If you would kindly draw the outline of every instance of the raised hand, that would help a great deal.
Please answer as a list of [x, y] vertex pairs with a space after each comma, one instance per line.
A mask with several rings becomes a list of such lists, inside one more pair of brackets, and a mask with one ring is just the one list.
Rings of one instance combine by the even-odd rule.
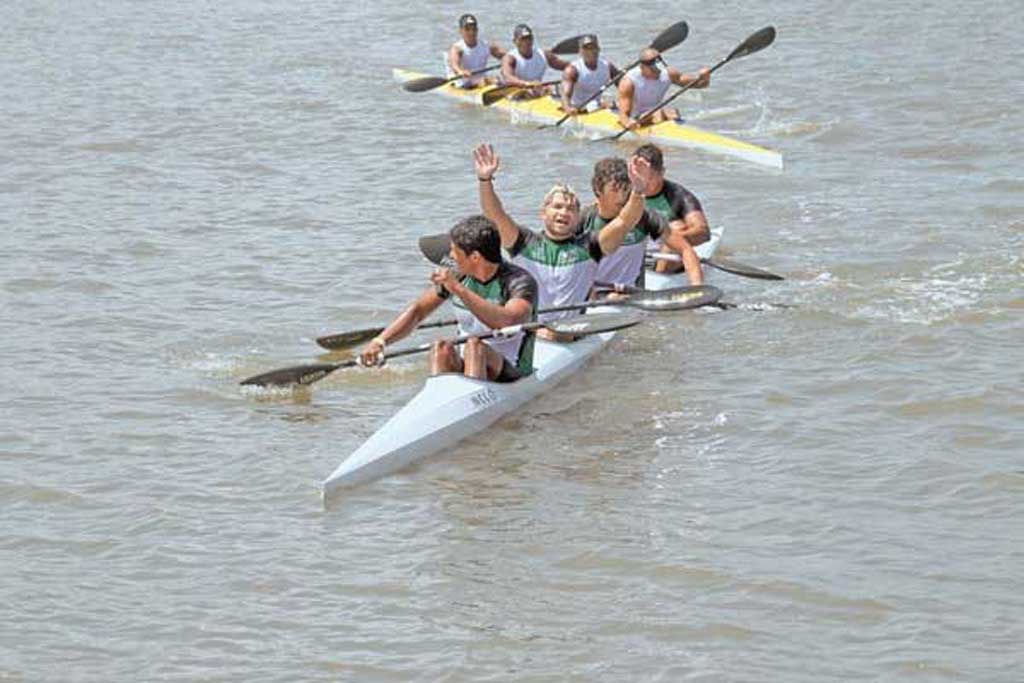
[[650, 182], [653, 174], [653, 170], [649, 161], [642, 157], [635, 155], [628, 160], [628, 174], [631, 182], [632, 190], [642, 194]]
[[491, 180], [498, 170], [500, 165], [500, 158], [496, 153], [491, 145], [487, 144], [482, 144], [473, 150], [473, 156], [475, 171], [478, 178], [483, 181]]

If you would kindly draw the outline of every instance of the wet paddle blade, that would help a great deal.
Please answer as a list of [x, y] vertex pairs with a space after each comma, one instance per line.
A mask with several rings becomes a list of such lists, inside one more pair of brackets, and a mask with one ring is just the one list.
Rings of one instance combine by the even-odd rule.
[[486, 107], [491, 105], [522, 89], [520, 86], [503, 86], [495, 88], [484, 93], [481, 98], [482, 104]]
[[768, 26], [756, 32], [750, 36], [732, 51], [724, 61], [725, 62], [744, 57], [761, 50], [770, 45], [774, 42], [776, 35], [776, 29], [772, 26]]
[[402, 88], [409, 92], [423, 92], [432, 90], [448, 83], [451, 79], [443, 77], [423, 77], [408, 81], [402, 84]]
[[[501, 86], [488, 91], [483, 94], [481, 98], [482, 103], [485, 107], [490, 106], [514, 94], [525, 89], [520, 86], [510, 85], [508, 86]], [[561, 82], [561, 79], [539, 83], [542, 86], [550, 86]]]
[[641, 322], [641, 318], [635, 314], [625, 313], [610, 313], [606, 314], [595, 314], [575, 316], [547, 322], [543, 326], [557, 333], [581, 336], [603, 333], [619, 330], [634, 326]]
[[341, 367], [350, 367], [356, 365], [357, 361], [353, 360], [344, 363], [336, 364], [309, 364], [284, 368], [253, 376], [239, 383], [244, 386], [271, 386], [282, 387], [292, 385], [308, 385], [320, 380]]
[[652, 312], [685, 310], [713, 304], [717, 302], [722, 295], [721, 290], [712, 285], [700, 285], [698, 286], [687, 286], [661, 290], [654, 290], [635, 293], [628, 296], [623, 303], [629, 306]]
[[702, 262], [713, 268], [736, 275], [756, 279], [777, 281], [786, 279], [784, 277], [749, 265], [721, 258], [715, 258], [713, 259], [702, 259]]
[[688, 35], [688, 27], [687, 22], [681, 21], [671, 26], [656, 37], [649, 46], [661, 52], [666, 51], [676, 46], [684, 41]]
[[558, 54], [577, 54], [579, 50], [579, 41], [587, 34], [581, 34], [561, 41], [549, 49], [549, 51]]
[[318, 345], [325, 349], [332, 350], [343, 350], [370, 340], [382, 332], [386, 328], [380, 327], [375, 327], [332, 334], [319, 337], [315, 340]]
[[418, 241], [418, 247], [427, 260], [434, 264], [441, 265], [444, 260], [448, 255], [450, 250], [450, 239], [448, 233], [439, 233], [441, 234], [429, 235], [420, 237]]

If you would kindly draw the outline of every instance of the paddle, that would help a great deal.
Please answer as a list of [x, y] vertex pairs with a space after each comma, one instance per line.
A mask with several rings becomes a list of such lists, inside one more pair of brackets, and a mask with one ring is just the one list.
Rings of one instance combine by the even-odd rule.
[[[710, 69], [711, 73], [732, 60], [741, 58], [761, 50], [772, 44], [776, 35], [775, 27], [768, 26], [752, 34], [731, 52], [727, 57], [716, 64]], [[693, 86], [694, 82], [682, 87], [669, 97], [663, 100], [647, 111], [642, 113], [637, 121], [641, 121], [666, 106]], [[627, 128], [615, 135], [601, 139], [615, 141], [631, 130]]]
[[[445, 265], [449, 257], [450, 239], [448, 233], [437, 233], [439, 234], [421, 236], [418, 241], [418, 246], [421, 252], [430, 262], [440, 265]], [[745, 274], [750, 277], [756, 277], [753, 273], [758, 273], [762, 279], [783, 279], [780, 277], [752, 267], [746, 267], [740, 268], [741, 264], [729, 263], [733, 269], [726, 271], [738, 274]], [[663, 260], [681, 261], [681, 256], [669, 254]], [[651, 254], [656, 258], [663, 258], [658, 254]], [[657, 295], [658, 291], [653, 291], [650, 295]], [[711, 265], [710, 260], [701, 259]], [[660, 290], [664, 292], [673, 290]]]
[[[521, 90], [528, 89], [527, 86], [514, 85], [498, 86], [484, 93], [481, 98], [483, 106], [487, 107]], [[561, 82], [561, 79], [538, 83], [537, 87], [555, 85]]]
[[[440, 77], [430, 76], [413, 79], [402, 84], [403, 89], [410, 92], [424, 92], [432, 90], [452, 82], [465, 78], [461, 75], [449, 77]], [[564, 39], [549, 50], [556, 54], [574, 54], [578, 52], [578, 44], [583, 34]], [[501, 64], [491, 66], [469, 72], [473, 76], [499, 69]]]
[[[461, 75], [449, 77], [442, 77], [428, 76], [410, 80], [402, 84], [403, 89], [410, 92], [424, 92], [432, 90], [452, 82], [465, 78]], [[499, 69], [501, 65], [497, 64], [470, 72], [470, 77]]]
[[548, 49], [548, 51], [557, 54], [577, 54], [579, 49], [579, 42], [586, 34], [580, 34], [559, 42], [554, 46]]
[[[737, 275], [756, 279], [771, 280], [783, 280], [783, 277], [755, 267], [722, 258], [701, 258], [702, 263], [722, 271]], [[449, 236], [446, 232], [419, 237], [418, 244], [421, 253], [431, 262], [440, 265], [448, 256], [450, 245]], [[666, 254], [654, 253], [647, 256], [661, 260], [681, 262], [681, 257], [676, 254]]]
[[[430, 262], [440, 265], [444, 264], [449, 255], [450, 239], [448, 233], [439, 233], [432, 235], [421, 236], [418, 241], [418, 246], [421, 252]], [[784, 279], [766, 271], [732, 262], [725, 262], [721, 260], [713, 262], [709, 259], [700, 259], [713, 267], [717, 264], [727, 265], [731, 268], [720, 268], [727, 272], [765, 279]], [[681, 262], [681, 256], [670, 254], [664, 255], [656, 254], [650, 254], [654, 258]]]
[[[661, 52], [667, 51], [684, 41], [688, 35], [688, 25], [684, 20], [671, 26], [656, 37], [649, 46]], [[596, 93], [581, 104], [579, 109], [583, 109], [586, 105], [600, 97], [606, 89], [618, 83], [627, 72], [639, 64], [638, 59], [620, 71], [619, 75], [602, 86]], [[558, 127], [573, 115], [567, 114], [553, 124], [545, 124], [538, 127], [539, 130], [551, 127]]]
[[[452, 342], [461, 345], [473, 336], [483, 340], [495, 337], [511, 337], [523, 331], [535, 330], [544, 327], [557, 333], [581, 336], [610, 332], [634, 326], [640, 322], [639, 316], [622, 313], [596, 315], [582, 315], [545, 322], [533, 322], [501, 328], [484, 334], [459, 336]], [[309, 385], [342, 368], [354, 367], [361, 363], [357, 358], [339, 363], [323, 363], [294, 366], [271, 371], [247, 378], [239, 384], [246, 386], [270, 386]], [[430, 342], [416, 346], [392, 351], [386, 355], [390, 358], [428, 352], [434, 343]]]
[[[651, 312], [677, 311], [713, 304], [723, 295], [718, 288], [708, 285], [701, 286], [687, 286], [651, 291], [634, 288], [625, 299], [613, 300], [594, 300], [560, 306], [539, 309], [537, 314], [542, 314], [604, 306], [616, 306], [629, 307]], [[316, 343], [325, 349], [340, 350], [371, 339], [384, 331], [385, 327], [372, 327], [322, 336], [316, 339]], [[449, 319], [420, 325], [417, 329], [433, 328], [455, 325], [458, 321], [454, 319]]]
[[[778, 308], [796, 308], [792, 305], [783, 303], [767, 303], [765, 304], [753, 303], [738, 304], [719, 301], [710, 302], [702, 305], [718, 308], [722, 310], [730, 310], [742, 308], [746, 310], [764, 310]], [[613, 292], [631, 294], [647, 291], [634, 286], [617, 283], [599, 282], [594, 283], [596, 288]]]
[[[786, 279], [784, 277], [749, 265], [723, 258], [703, 258], [699, 260], [704, 264], [721, 271], [740, 276], [755, 279], [778, 281]], [[668, 253], [652, 253], [647, 256], [652, 259], [676, 262], [682, 262], [682, 258], [678, 254]]]
[[[372, 339], [383, 332], [387, 328], [384, 326], [353, 330], [321, 336], [315, 340], [318, 345], [329, 350], [342, 350]], [[458, 324], [456, 319], [446, 319], [439, 321], [420, 324], [416, 329], [438, 328]]]

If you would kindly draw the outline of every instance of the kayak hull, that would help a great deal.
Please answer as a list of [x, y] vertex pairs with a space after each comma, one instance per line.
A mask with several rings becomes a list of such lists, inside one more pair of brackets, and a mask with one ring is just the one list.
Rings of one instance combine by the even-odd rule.
[[587, 336], [569, 345], [538, 339], [535, 344], [534, 359], [535, 371], [529, 376], [512, 383], [498, 383], [468, 378], [460, 374], [445, 374], [429, 377], [418, 394], [343, 462], [323, 483], [323, 496], [325, 504], [339, 488], [367, 483], [403, 468], [434, 453], [446, 450], [465, 438], [481, 431], [578, 370], [615, 336], [613, 332]]

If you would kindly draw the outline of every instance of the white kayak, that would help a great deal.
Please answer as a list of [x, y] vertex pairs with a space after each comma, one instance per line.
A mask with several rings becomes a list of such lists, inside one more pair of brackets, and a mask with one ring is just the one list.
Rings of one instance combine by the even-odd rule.
[[[340, 489], [373, 481], [450, 447], [465, 438], [485, 429], [504, 416], [577, 371], [615, 336], [617, 332], [605, 332], [584, 337], [570, 343], [559, 343], [536, 339], [533, 374], [512, 383], [499, 383], [469, 378], [455, 372], [429, 377], [420, 392], [342, 462], [322, 484], [322, 499], [325, 506]], [[661, 275], [648, 272], [646, 282], [647, 289], [663, 289], [687, 284], [684, 275]], [[702, 258], [711, 258], [720, 243], [723, 232], [720, 228], [712, 231], [712, 239], [695, 249]], [[593, 310], [609, 312], [610, 306]]]

